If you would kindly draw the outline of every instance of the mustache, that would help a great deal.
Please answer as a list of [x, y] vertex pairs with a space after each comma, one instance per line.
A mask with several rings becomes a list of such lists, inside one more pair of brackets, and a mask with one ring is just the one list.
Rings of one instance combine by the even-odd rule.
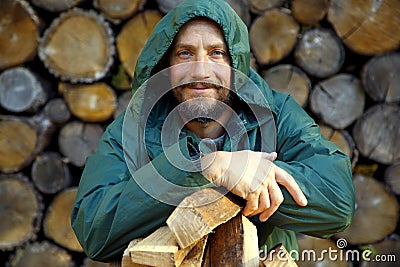
[[201, 87], [205, 87], [217, 89], [229, 89], [229, 88], [219, 83], [206, 81], [192, 81], [188, 82], [185, 82], [175, 87], [176, 89], [188, 87], [190, 88]]

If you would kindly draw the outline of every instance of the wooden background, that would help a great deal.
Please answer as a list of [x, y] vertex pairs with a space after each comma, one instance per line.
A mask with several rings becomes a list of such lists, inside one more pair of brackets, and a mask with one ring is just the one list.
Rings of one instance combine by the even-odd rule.
[[[130, 1], [126, 0], [65, 0], [61, 1], [43, 0], [22, 1], [16, 0], [0, 0], [0, 265], [23, 266], [104, 266], [86, 258], [70, 229], [69, 214], [86, 157], [93, 152], [104, 129], [127, 104], [131, 95], [130, 82], [137, 56], [155, 23], [179, 1], [143, 0]], [[291, 94], [320, 125], [322, 133], [341, 147], [352, 159], [357, 202], [354, 222], [347, 231], [327, 240], [299, 236], [301, 249], [337, 249], [336, 242], [346, 240], [345, 250], [359, 250], [371, 249], [377, 254], [394, 254], [400, 263], [399, 197], [400, 193], [400, 26], [400, 0], [346, 0], [230, 0], [229, 2], [248, 25], [253, 56], [252, 64], [274, 89]], [[320, 266], [376, 266], [374, 262], [323, 261]], [[299, 262], [300, 266], [316, 266], [316, 263]], [[378, 266], [397, 266], [392, 262]]]

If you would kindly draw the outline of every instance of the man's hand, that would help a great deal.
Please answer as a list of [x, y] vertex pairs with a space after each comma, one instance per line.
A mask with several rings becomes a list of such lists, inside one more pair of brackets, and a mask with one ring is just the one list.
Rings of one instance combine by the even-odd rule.
[[224, 186], [233, 193], [245, 199], [247, 202], [243, 212], [244, 216], [252, 216], [260, 214], [259, 221], [266, 221], [278, 208], [283, 201], [283, 195], [278, 185], [279, 183], [286, 188], [298, 205], [303, 206], [307, 206], [307, 200], [293, 177], [284, 170], [272, 163], [276, 158], [276, 153], [258, 152], [247, 150], [231, 152], [220, 151], [208, 154], [202, 158], [203, 174], [206, 177], [218, 186]]

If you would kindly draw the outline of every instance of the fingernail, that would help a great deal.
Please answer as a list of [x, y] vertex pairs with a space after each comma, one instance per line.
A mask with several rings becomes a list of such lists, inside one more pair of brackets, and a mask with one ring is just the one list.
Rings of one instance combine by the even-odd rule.
[[308, 202], [307, 200], [303, 195], [300, 199], [301, 204], [305, 206], [309, 203]]

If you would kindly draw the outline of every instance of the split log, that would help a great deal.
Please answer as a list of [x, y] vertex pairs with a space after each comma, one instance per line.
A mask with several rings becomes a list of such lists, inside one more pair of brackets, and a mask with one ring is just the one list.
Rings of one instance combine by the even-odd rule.
[[153, 29], [158, 22], [163, 16], [157, 11], [153, 10], [148, 10], [138, 14], [128, 21], [122, 28], [116, 39], [117, 47], [119, 58], [122, 64], [128, 73], [132, 78], [137, 60], [143, 48]]
[[72, 121], [63, 126], [60, 131], [58, 138], [59, 149], [62, 154], [74, 165], [80, 167], [84, 166], [87, 157], [94, 153], [96, 151], [98, 143], [103, 133], [103, 127], [98, 124], [87, 124], [82, 122], [76, 121]]
[[132, 260], [130, 256], [130, 249], [138, 243], [144, 239], [142, 238], [138, 238], [131, 241], [128, 246], [124, 251], [121, 263], [120, 265], [119, 262], [114, 262], [108, 267], [148, 267], [148, 265], [144, 265], [132, 262]]
[[384, 173], [384, 178], [385, 182], [395, 194], [400, 195], [400, 162], [397, 163], [386, 168], [386, 169]]
[[356, 196], [356, 207], [352, 224], [343, 232], [336, 234], [337, 237], [346, 239], [350, 244], [367, 244], [376, 242], [382, 239], [394, 231], [396, 228], [399, 217], [399, 205], [394, 195], [386, 189], [384, 185], [373, 178], [355, 173], [353, 180]]
[[72, 251], [82, 252], [83, 250], [76, 237], [72, 228], [71, 223], [71, 212], [73, 207], [77, 192], [77, 188], [73, 187], [65, 190], [58, 194], [53, 200], [48, 208], [44, 219], [43, 226], [44, 233], [46, 237], [54, 241], [63, 247], [68, 249]]
[[46, 194], [52, 194], [56, 193], [61, 190], [67, 188], [72, 182], [72, 177], [68, 166], [57, 152], [46, 152], [37, 156], [34, 161], [32, 165], [31, 174], [32, 180], [36, 188], [37, 188], [42, 192]]
[[36, 242], [32, 244], [29, 244], [22, 248], [18, 248], [15, 253], [10, 259], [9, 264], [12, 267], [31, 267], [46, 266], [69, 267], [73, 267], [74, 265], [71, 255], [64, 250], [46, 241], [41, 242]]
[[36, 235], [39, 230], [43, 209], [42, 199], [25, 176], [21, 174], [15, 174], [11, 175], [0, 175], [0, 207], [2, 219], [1, 218], [0, 237], [0, 250], [10, 250], [21, 245], [27, 241], [36, 239]]
[[102, 12], [109, 20], [118, 25], [121, 21], [130, 17], [139, 10], [142, 9], [145, 2], [144, 0], [94, 0], [93, 4], [95, 8]]
[[280, 7], [286, 1], [284, 0], [267, 0], [269, 1], [261, 0], [247, 0], [251, 11], [256, 14], [258, 14], [260, 15], [264, 13], [269, 9]]
[[52, 22], [45, 32], [39, 44], [39, 56], [49, 71], [55, 76], [64, 81], [79, 82], [92, 82], [103, 78], [107, 73], [113, 62], [113, 56], [115, 52], [113, 34], [111, 29], [103, 17], [92, 11], [85, 11], [81, 9], [75, 8], [62, 14]]
[[251, 48], [257, 60], [260, 64], [271, 64], [279, 61], [289, 54], [293, 49], [296, 43], [299, 30], [299, 24], [283, 9], [273, 9], [265, 12], [263, 15], [256, 18], [250, 28], [249, 35]]
[[[299, 255], [297, 263], [299, 267], [348, 267], [345, 255], [340, 259], [340, 248], [345, 249], [342, 245], [337, 246], [334, 241], [330, 239], [326, 239], [318, 238], [300, 234], [302, 235], [298, 235]], [[327, 252], [337, 250], [337, 253], [331, 253], [332, 255], [337, 257], [336, 259], [329, 256], [330, 254]], [[297, 256], [296, 253], [289, 253], [293, 257]], [[345, 251], [342, 252], [345, 253]]]
[[132, 93], [131, 91], [127, 91], [119, 96], [117, 100], [117, 107], [114, 112], [113, 117], [114, 119], [118, 117], [121, 113], [125, 111], [125, 110], [128, 106], [130, 102], [132, 97]]
[[339, 37], [340, 37], [347, 47], [359, 54], [364, 55], [373, 55], [391, 51], [397, 49], [400, 43], [400, 15], [400, 1], [396, 0], [384, 0], [380, 1], [370, 0], [363, 1], [343, 0], [331, 1], [328, 12], [328, 21], [331, 23]]
[[300, 106], [305, 107], [308, 101], [308, 98], [311, 87], [311, 82], [307, 75], [299, 68], [295, 66], [288, 64], [283, 64], [271, 68], [264, 72], [262, 76], [271, 88], [285, 94], [291, 94], [296, 101]]
[[0, 171], [7, 173], [16, 172], [29, 165], [34, 158], [39, 137], [36, 131], [31, 125], [17, 117], [13, 117], [0, 117]]
[[205, 254], [208, 237], [209, 236], [205, 236], [197, 242], [187, 255], [180, 266], [181, 267], [202, 267], [203, 265], [203, 258]]
[[117, 98], [114, 90], [105, 83], [81, 84], [73, 84], [59, 83], [59, 90], [63, 95], [66, 102], [72, 114], [84, 121], [89, 122], [99, 122], [104, 121], [112, 117], [116, 107], [116, 100]]
[[282, 244], [279, 245], [271, 249], [266, 256], [262, 261], [262, 266], [265, 267], [296, 267], [298, 266], [294, 260], [292, 258], [293, 255], [289, 254], [289, 253]]
[[318, 28], [306, 31], [302, 36], [296, 47], [294, 55], [296, 63], [309, 74], [319, 78], [324, 78], [332, 75], [338, 72], [344, 63], [345, 53], [342, 43], [331, 30], [324, 28]]
[[209, 239], [209, 244], [210, 248], [208, 257], [209, 257], [210, 266], [234, 266], [255, 267], [259, 267], [259, 254], [257, 230], [253, 223], [248, 220], [244, 215], [239, 215], [216, 228], [214, 234], [210, 234]]
[[[400, 240], [388, 239], [373, 245], [369, 245], [364, 248], [370, 250], [370, 253], [364, 255], [368, 257], [367, 259], [362, 259], [361, 264], [360, 262], [360, 267], [372, 267], [376, 266], [383, 267], [398, 267], [398, 261], [400, 258]], [[378, 254], [380, 258], [376, 258]]]
[[51, 12], [59, 12], [64, 11], [73, 7], [74, 7], [84, 0], [32, 0], [32, 3], [37, 6]]
[[400, 107], [395, 105], [382, 104], [378, 104], [368, 109], [357, 121], [353, 129], [353, 138], [361, 154], [368, 158], [384, 164], [393, 164], [400, 160], [400, 142], [398, 142], [399, 138], [400, 112]]
[[155, 266], [172, 267], [179, 266], [182, 262], [191, 249], [195, 244], [182, 249], [179, 248], [174, 235], [171, 231], [167, 226], [163, 226], [147, 237], [130, 248], [130, 253], [132, 261], [136, 263], [147, 265]]
[[238, 214], [242, 208], [237, 199], [232, 194], [225, 195], [220, 191], [213, 188], [207, 188], [190, 195], [185, 198], [173, 212], [167, 220], [167, 224], [175, 236], [178, 243], [181, 248], [185, 248], [191, 245], [209, 233], [218, 226], [226, 222]]
[[400, 78], [397, 71], [400, 69], [400, 53], [390, 53], [382, 55], [376, 56], [370, 59], [363, 69], [361, 74], [363, 83], [365, 90], [370, 97], [374, 100], [380, 102], [395, 102], [400, 101]]
[[291, 0], [291, 6], [292, 16], [299, 22], [306, 25], [317, 25], [325, 16], [328, 11], [329, 5], [329, 0]]
[[0, 5], [0, 70], [6, 69], [10, 67], [19, 65], [34, 58], [36, 55], [39, 39], [39, 29], [38, 29], [40, 22], [35, 12], [27, 1], [19, 0], [1, 0]]
[[0, 74], [0, 105], [4, 108], [12, 112], [36, 112], [47, 100], [48, 85], [38, 75], [23, 67], [17, 67], [8, 69]]
[[320, 125], [320, 131], [323, 136], [328, 140], [335, 143], [338, 147], [352, 159], [352, 166], [354, 167], [358, 159], [358, 152], [356, 148], [355, 147], [355, 143], [351, 135], [345, 130], [336, 130], [326, 125]]
[[311, 94], [310, 101], [310, 109], [327, 124], [336, 129], [343, 129], [350, 125], [363, 114], [365, 102], [365, 95], [361, 83], [357, 77], [349, 74], [339, 74], [326, 80], [319, 82], [314, 88]]

